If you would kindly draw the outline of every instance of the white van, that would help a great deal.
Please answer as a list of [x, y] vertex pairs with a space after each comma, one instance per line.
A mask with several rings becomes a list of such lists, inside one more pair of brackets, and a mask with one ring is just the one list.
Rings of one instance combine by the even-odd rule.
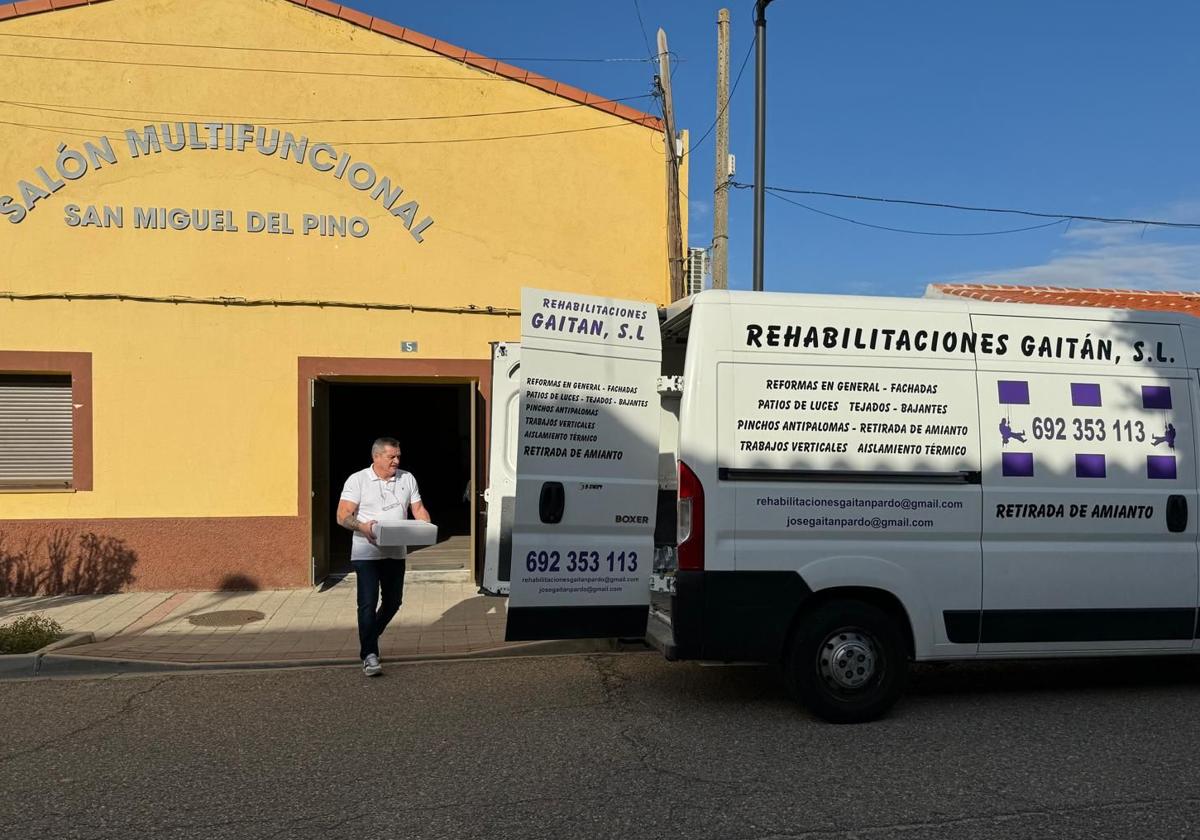
[[708, 291], [659, 312], [647, 304], [525, 290], [521, 347], [499, 345], [494, 387], [492, 481], [485, 587], [498, 592], [511, 585], [508, 635], [513, 639], [646, 635], [659, 640], [668, 658], [780, 663], [794, 694], [815, 713], [833, 722], [864, 721], [881, 715], [901, 694], [909, 661], [1191, 652], [1197, 649], [1198, 546], [1196, 446], [1192, 415], [1197, 403], [1200, 330], [1189, 315], [946, 300]]

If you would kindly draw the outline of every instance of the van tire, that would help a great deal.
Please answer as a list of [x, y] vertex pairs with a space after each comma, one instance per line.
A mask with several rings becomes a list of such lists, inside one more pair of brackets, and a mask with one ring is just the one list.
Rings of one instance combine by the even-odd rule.
[[877, 719], [892, 706], [902, 693], [907, 681], [908, 665], [904, 642], [896, 621], [884, 611], [869, 603], [851, 600], [837, 600], [821, 605], [800, 620], [785, 662], [785, 675], [791, 694], [814, 714], [832, 723], [859, 723]]

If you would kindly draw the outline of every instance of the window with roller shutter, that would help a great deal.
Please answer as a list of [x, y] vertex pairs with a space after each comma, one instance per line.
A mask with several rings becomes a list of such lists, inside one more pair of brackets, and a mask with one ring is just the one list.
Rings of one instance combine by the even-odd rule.
[[0, 375], [0, 488], [71, 488], [73, 478], [73, 410], [71, 377], [67, 375]]

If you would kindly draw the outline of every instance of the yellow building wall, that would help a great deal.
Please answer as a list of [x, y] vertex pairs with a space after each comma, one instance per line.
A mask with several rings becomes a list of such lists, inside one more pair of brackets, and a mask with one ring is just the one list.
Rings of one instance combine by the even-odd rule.
[[[83, 152], [83, 141], [109, 137], [119, 162], [92, 169], [39, 202], [18, 225], [0, 215], [0, 291], [331, 300], [451, 307], [517, 308], [522, 285], [666, 303], [668, 297], [662, 133], [279, 0], [116, 0], [106, 3], [0, 22], [0, 31], [90, 40], [9, 39], [14, 52], [68, 60], [5, 59], [6, 87], [34, 106], [0, 105], [0, 195], [18, 196], [18, 180], [40, 183], [38, 166], [55, 179], [59, 143]], [[517, 317], [325, 308], [249, 308], [157, 303], [5, 300], [0, 294], [0, 350], [84, 351], [93, 354], [94, 490], [85, 493], [0, 493], [0, 519], [297, 516], [297, 356], [400, 357], [400, 341], [417, 340], [421, 358], [487, 358], [489, 341], [517, 339]], [[413, 221], [433, 217], [420, 242], [378, 202], [327, 172], [259, 152], [191, 149], [131, 157], [124, 130], [176, 121], [229, 121], [271, 126], [332, 145], [405, 188], [402, 199], [420, 202]], [[228, 208], [241, 230], [235, 233], [134, 229], [133, 207]], [[362, 239], [301, 236], [298, 219], [305, 212], [365, 217], [371, 232]], [[68, 227], [66, 205], [125, 208], [124, 228]], [[248, 234], [243, 225], [250, 210], [288, 212], [295, 235]], [[245, 51], [103, 43], [105, 39], [162, 44], [241, 45], [298, 52]], [[496, 112], [528, 113], [462, 119], [361, 122], [373, 118]], [[547, 136], [464, 142], [445, 141], [545, 132]]]

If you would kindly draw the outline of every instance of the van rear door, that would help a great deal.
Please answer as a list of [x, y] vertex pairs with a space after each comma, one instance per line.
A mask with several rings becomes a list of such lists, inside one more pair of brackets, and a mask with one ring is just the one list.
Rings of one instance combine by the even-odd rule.
[[499, 342], [492, 345], [492, 371], [488, 479], [489, 483], [484, 495], [487, 508], [485, 555], [482, 588], [489, 595], [508, 595], [512, 550], [511, 533], [515, 500], [517, 437], [521, 383], [520, 344]]
[[656, 383], [660, 371], [661, 345], [656, 308], [653, 304], [526, 289], [522, 293], [521, 387], [516, 466], [516, 493], [512, 533], [511, 587], [506, 634], [508, 640], [643, 636], [646, 628], [656, 503], [659, 438], [659, 403]]

